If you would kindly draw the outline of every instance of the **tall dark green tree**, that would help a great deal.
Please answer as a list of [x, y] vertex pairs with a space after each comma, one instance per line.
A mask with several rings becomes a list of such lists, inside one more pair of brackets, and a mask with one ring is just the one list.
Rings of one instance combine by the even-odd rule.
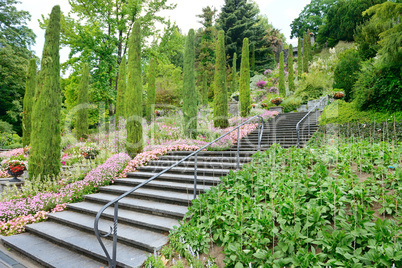
[[255, 45], [253, 42], [252, 46], [251, 57], [251, 73], [254, 74], [255, 72]]
[[118, 82], [116, 108], [116, 116], [115, 114], [116, 122], [116, 127], [117, 129], [120, 119], [127, 117], [126, 116], [126, 99], [127, 95], [126, 91], [127, 83], [126, 70], [127, 72], [126, 62], [126, 58], [124, 55], [120, 64], [118, 78]]
[[126, 149], [129, 155], [132, 157], [141, 152], [143, 145], [142, 120], [142, 111], [143, 113], [142, 98], [143, 93], [142, 90], [141, 55], [141, 29], [140, 22], [135, 21], [132, 33], [130, 37], [129, 45], [128, 66], [127, 93], [126, 101], [127, 115], [127, 122], [126, 126], [127, 130], [127, 138]]
[[288, 83], [289, 91], [293, 91], [295, 90], [294, 77], [293, 60], [293, 47], [291, 43], [289, 46], [288, 64]]
[[298, 55], [297, 59], [298, 69], [298, 79], [300, 79], [303, 72], [303, 64], [302, 47], [302, 41], [300, 37], [298, 39]]
[[279, 67], [279, 85], [278, 90], [279, 88], [279, 94], [283, 96], [286, 96], [285, 76], [284, 69], [284, 54], [282, 50], [280, 54]]
[[80, 81], [78, 88], [78, 102], [79, 108], [77, 112], [76, 123], [76, 137], [86, 139], [88, 135], [88, 111], [87, 106], [89, 101], [88, 97], [89, 77], [89, 67], [86, 62], [82, 67], [82, 71]]
[[232, 93], [237, 91], [238, 89], [237, 72], [237, 68], [236, 64], [237, 60], [237, 55], [235, 52], [233, 56], [232, 75], [231, 92]]
[[251, 107], [250, 84], [250, 80], [249, 57], [249, 42], [248, 38], [244, 38], [243, 43], [240, 71], [239, 96], [240, 104], [240, 116], [245, 117], [249, 115]]
[[308, 28], [306, 35], [307, 39], [308, 51], [308, 61], [312, 61], [313, 57], [313, 54], [311, 40], [311, 33], [309, 29]]
[[213, 83], [214, 91], [214, 126], [216, 127], [225, 128], [229, 126], [228, 117], [228, 101], [227, 97], [226, 76], [226, 59], [225, 54], [224, 35], [224, 31], [220, 30], [218, 34], [218, 38], [216, 50], [215, 70], [214, 85]]
[[208, 104], [208, 82], [207, 75], [205, 72], [202, 76], [202, 83], [200, 95], [201, 95], [201, 102], [203, 106], [207, 106]]
[[60, 171], [61, 165], [60, 143], [61, 143], [60, 119], [61, 103], [60, 78], [59, 47], [60, 31], [60, 19], [61, 15], [60, 6], [54, 6], [50, 15], [49, 23], [45, 35], [45, 41], [41, 63], [41, 70], [39, 74], [32, 115], [31, 147], [29, 161], [29, 177], [34, 178], [38, 176], [58, 175]]
[[197, 132], [197, 94], [195, 86], [195, 50], [194, 41], [195, 35], [193, 29], [190, 29], [187, 37], [184, 54], [183, 75], [183, 108], [184, 126], [184, 130], [187, 135], [191, 137], [195, 137]]
[[23, 133], [22, 140], [23, 146], [27, 146], [30, 144], [31, 130], [31, 124], [32, 126], [31, 120], [32, 110], [35, 93], [36, 87], [36, 74], [37, 68], [36, 63], [36, 59], [32, 58], [29, 63], [27, 75], [26, 86], [25, 94], [23, 102]]
[[155, 90], [156, 70], [156, 64], [157, 64], [156, 60], [152, 58], [150, 64], [149, 68], [148, 81], [147, 96], [146, 115], [147, 120], [150, 121], [153, 114], [154, 114], [155, 104]]
[[303, 72], [308, 73], [309, 53], [309, 48], [308, 41], [306, 33], [303, 36]]

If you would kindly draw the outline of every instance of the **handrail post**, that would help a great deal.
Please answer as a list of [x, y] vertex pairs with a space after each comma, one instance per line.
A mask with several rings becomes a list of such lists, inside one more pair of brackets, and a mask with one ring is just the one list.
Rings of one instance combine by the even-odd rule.
[[258, 118], [258, 153], [260, 150], [260, 130], [261, 132], [260, 127], [260, 118]]
[[238, 128], [237, 131], [237, 169], [235, 170], [239, 171], [240, 167], [239, 169], [239, 154], [240, 138], [240, 128]]
[[116, 202], [114, 206], [114, 220], [113, 237], [113, 243], [112, 268], [115, 268], [117, 265], [117, 233], [118, 215], [118, 202]]
[[196, 199], [197, 192], [196, 194], [197, 188], [197, 154], [196, 152], [195, 157], [194, 162], [195, 160], [194, 169], [194, 198], [192, 199]]
[[297, 138], [297, 147], [299, 147], [300, 143], [300, 136], [299, 129], [299, 125], [300, 121], [296, 126]]

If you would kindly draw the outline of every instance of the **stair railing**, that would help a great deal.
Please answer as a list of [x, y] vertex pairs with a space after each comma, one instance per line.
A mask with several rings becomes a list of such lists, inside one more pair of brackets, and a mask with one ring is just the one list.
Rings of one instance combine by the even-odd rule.
[[[94, 231], [97, 238], [106, 256], [108, 263], [109, 268], [115, 268], [117, 264], [117, 235], [118, 213], [118, 203], [120, 200], [134, 192], [173, 168], [177, 166], [191, 157], [194, 156], [194, 199], [196, 198], [197, 192], [197, 154], [224, 137], [237, 130], [237, 150], [236, 169], [239, 170], [239, 160], [240, 128], [244, 125], [257, 118], [258, 118], [258, 152], [261, 148], [261, 141], [263, 133], [264, 127], [264, 121], [261, 116], [257, 115], [247, 120], [232, 130], [222, 135], [213, 141], [204, 146], [196, 151], [193, 152], [179, 161], [155, 175], [149, 179], [111, 201], [102, 207], [97, 214], [95, 218], [94, 225]], [[99, 230], [99, 221], [103, 213], [106, 209], [114, 204], [114, 227], [110, 226], [110, 231], [105, 234], [101, 234]], [[101, 239], [102, 237], [105, 238], [112, 234], [113, 232], [113, 236], [112, 257], [109, 253]]]
[[[309, 110], [305, 116], [296, 124], [297, 140], [297, 147], [300, 147], [300, 123], [304, 121], [307, 117], [308, 121], [308, 137], [310, 134], [310, 114], [317, 109], [323, 104], [325, 104], [321, 107], [325, 107], [327, 100], [327, 96], [324, 96], [317, 102], [313, 108], [309, 109]], [[316, 114], [315, 119], [317, 122], [317, 116]]]

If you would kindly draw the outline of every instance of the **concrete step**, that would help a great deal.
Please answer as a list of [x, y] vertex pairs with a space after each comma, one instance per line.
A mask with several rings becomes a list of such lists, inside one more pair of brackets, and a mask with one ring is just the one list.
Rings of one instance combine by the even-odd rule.
[[44, 267], [57, 267], [59, 268], [84, 267], [92, 268], [107, 267], [107, 261], [97, 261], [93, 259], [74, 251], [73, 248], [67, 248], [62, 245], [57, 244], [51, 242], [46, 239], [37, 236], [31, 233], [21, 233], [23, 234], [14, 235], [1, 238], [5, 245], [23, 255], [40, 264]]
[[[198, 175], [207, 176], [214, 176], [218, 177], [226, 175], [230, 171], [229, 169], [211, 168], [197, 168], [197, 173]], [[189, 167], [175, 167], [169, 170], [170, 175], [171, 174], [194, 174], [194, 169]], [[157, 173], [162, 171], [166, 169], [166, 167], [154, 166], [141, 166], [143, 167], [138, 167], [137, 170], [141, 171]]]
[[[225, 157], [236, 156], [233, 152], [229, 151], [202, 151], [198, 153], [198, 156], [204, 156]], [[167, 155], [176, 155], [174, 156], [181, 155], [188, 155], [192, 153], [193, 152], [183, 151], [176, 151], [172, 152], [168, 152]], [[242, 152], [241, 157], [249, 157], [255, 153], [255, 151], [250, 151], [248, 152], [244, 151], [246, 152]]]
[[[154, 232], [141, 228], [134, 227], [126, 224], [120, 223], [118, 226], [118, 241], [142, 250], [152, 253], [159, 250], [162, 246], [168, 242], [168, 237], [162, 233]], [[51, 221], [61, 225], [70, 227], [84, 231], [90, 234], [94, 234], [94, 217], [90, 215], [80, 213], [73, 211], [64, 211], [57, 213], [50, 213], [49, 218]], [[110, 227], [114, 227], [114, 222], [111, 220], [101, 219], [99, 222], [99, 230], [102, 235], [106, 234], [110, 231]]]
[[[180, 174], [174, 174], [166, 173], [159, 176], [159, 179], [162, 179], [166, 181], [187, 182], [194, 183], [194, 174], [190, 175]], [[220, 183], [221, 182], [219, 178], [210, 176], [197, 176], [197, 182], [203, 185], [216, 185]], [[142, 172], [139, 171], [135, 172], [131, 172], [127, 173], [127, 177], [130, 178], [149, 178], [153, 177], [156, 173], [148, 172]], [[236, 153], [231, 152], [234, 154]]]
[[[188, 210], [187, 206], [184, 206], [167, 203], [159, 202], [151, 200], [145, 200], [137, 198], [131, 197], [124, 197], [119, 203], [119, 208], [123, 208], [129, 210], [161, 216], [175, 219], [180, 220], [184, 217]], [[95, 194], [85, 195], [84, 200], [88, 202], [92, 202], [104, 205], [116, 198], [116, 195], [112, 194], [104, 193], [97, 193]]]
[[[207, 162], [207, 161], [223, 163], [232, 163], [237, 161], [237, 157], [224, 157], [204, 156], [197, 156], [197, 161]], [[172, 160], [178, 161], [180, 160], [184, 157], [179, 155], [178, 156], [170, 155], [167, 155], [159, 157], [159, 160]], [[246, 163], [251, 162], [252, 158], [250, 157], [240, 157], [239, 160], [240, 163]], [[194, 157], [190, 157], [187, 161], [194, 161]]]
[[[137, 227], [142, 228], [156, 232], [160, 232], [166, 234], [175, 226], [179, 226], [178, 220], [150, 214], [133, 211], [125, 209], [119, 209], [119, 223], [122, 223]], [[94, 219], [98, 212], [104, 205], [90, 202], [78, 202], [80, 203], [69, 204], [68, 208], [74, 211], [91, 215]], [[114, 207], [108, 207], [102, 215], [102, 218], [105, 219], [113, 220], [114, 216]]]
[[[107, 260], [103, 251], [94, 234], [90, 234], [70, 227], [61, 225], [50, 221], [26, 225], [26, 230], [30, 233], [52, 242], [53, 243], [73, 250], [81, 254], [101, 262], [106, 262]], [[139, 267], [147, 258], [149, 254], [148, 252], [134, 248], [118, 242], [117, 245], [118, 250], [117, 261], [118, 266], [123, 267]], [[112, 249], [112, 242], [108, 239], [103, 239], [106, 249]]]
[[[236, 164], [232, 163], [211, 162], [199, 161], [197, 158], [197, 170], [198, 168], [217, 169], [236, 169]], [[158, 160], [160, 159], [152, 161], [147, 165], [154, 166], [162, 166], [167, 167], [171, 166], [176, 163], [177, 163], [177, 161], [165, 160]], [[191, 167], [192, 169], [195, 165], [195, 161], [185, 161], [181, 163], [176, 167], [182, 167], [186, 168]]]

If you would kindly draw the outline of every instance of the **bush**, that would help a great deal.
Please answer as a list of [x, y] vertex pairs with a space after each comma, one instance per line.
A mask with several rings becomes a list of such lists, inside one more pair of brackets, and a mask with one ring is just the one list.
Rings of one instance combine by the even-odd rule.
[[332, 82], [327, 76], [327, 74], [322, 71], [318, 70], [314, 70], [314, 71], [308, 74], [303, 74], [302, 76], [303, 80], [298, 84], [298, 88], [295, 93], [295, 97], [300, 97], [303, 103], [307, 103], [310, 99], [311, 100], [317, 99], [324, 94], [323, 93], [331, 88]]
[[5, 133], [0, 133], [0, 148], [9, 149], [22, 148], [22, 139], [17, 134]]
[[284, 111], [286, 112], [290, 112], [295, 110], [303, 103], [302, 98], [294, 96], [292, 96], [290, 97], [285, 99], [281, 104], [282, 107], [284, 107]]
[[15, 131], [13, 131], [13, 127], [10, 123], [0, 120], [0, 133], [15, 133]]
[[333, 87], [342, 89], [345, 93], [345, 101], [351, 101], [353, 98], [352, 89], [354, 84], [357, 80], [357, 73], [359, 72], [361, 64], [361, 59], [358, 52], [354, 49], [350, 49], [345, 51], [345, 52], [341, 54], [340, 59], [334, 71], [334, 83]]

